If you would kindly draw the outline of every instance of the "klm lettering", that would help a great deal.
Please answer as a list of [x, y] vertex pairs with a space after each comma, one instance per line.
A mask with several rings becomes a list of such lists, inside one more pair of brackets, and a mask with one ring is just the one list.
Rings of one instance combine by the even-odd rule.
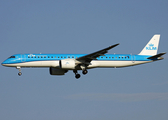
[[157, 47], [146, 47], [146, 50], [157, 50]]

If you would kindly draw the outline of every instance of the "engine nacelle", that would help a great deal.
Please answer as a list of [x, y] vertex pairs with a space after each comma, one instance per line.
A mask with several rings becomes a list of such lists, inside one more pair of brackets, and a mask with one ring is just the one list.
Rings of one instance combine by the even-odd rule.
[[63, 59], [65, 60], [60, 60], [59, 63], [61, 69], [75, 69], [75, 60], [73, 59]]
[[49, 71], [50, 73], [50, 75], [64, 75], [67, 71], [68, 73], [68, 70], [58, 69], [59, 68], [50, 67]]

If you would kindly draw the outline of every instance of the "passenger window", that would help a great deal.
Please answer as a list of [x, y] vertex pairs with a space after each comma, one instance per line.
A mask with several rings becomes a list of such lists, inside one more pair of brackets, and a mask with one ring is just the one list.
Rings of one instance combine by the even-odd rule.
[[30, 57], [33, 58], [33, 57], [34, 56]]
[[53, 58], [53, 56], [50, 57]]
[[48, 58], [50, 58], [49, 55]]
[[27, 57], [30, 58], [30, 56]]
[[39, 55], [38, 58], [40, 58]]
[[46, 56], [43, 57], [46, 58]]

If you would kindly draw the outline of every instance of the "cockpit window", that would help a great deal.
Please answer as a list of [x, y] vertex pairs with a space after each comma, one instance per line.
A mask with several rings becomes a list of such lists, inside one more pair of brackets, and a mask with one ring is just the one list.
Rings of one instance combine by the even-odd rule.
[[15, 56], [10, 56], [12, 57], [8, 57], [11, 58], [15, 58]]

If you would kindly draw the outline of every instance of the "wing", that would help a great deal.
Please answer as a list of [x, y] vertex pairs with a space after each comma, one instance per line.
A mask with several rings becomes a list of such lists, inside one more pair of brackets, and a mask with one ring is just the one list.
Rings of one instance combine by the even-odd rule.
[[84, 56], [78, 58], [75, 60], [81, 61], [83, 63], [89, 63], [93, 60], [96, 60], [97, 57], [102, 56], [106, 53], [109, 51], [107, 50], [109, 50], [119, 45], [120, 44], [117, 44], [113, 45], [104, 49], [98, 51]]

